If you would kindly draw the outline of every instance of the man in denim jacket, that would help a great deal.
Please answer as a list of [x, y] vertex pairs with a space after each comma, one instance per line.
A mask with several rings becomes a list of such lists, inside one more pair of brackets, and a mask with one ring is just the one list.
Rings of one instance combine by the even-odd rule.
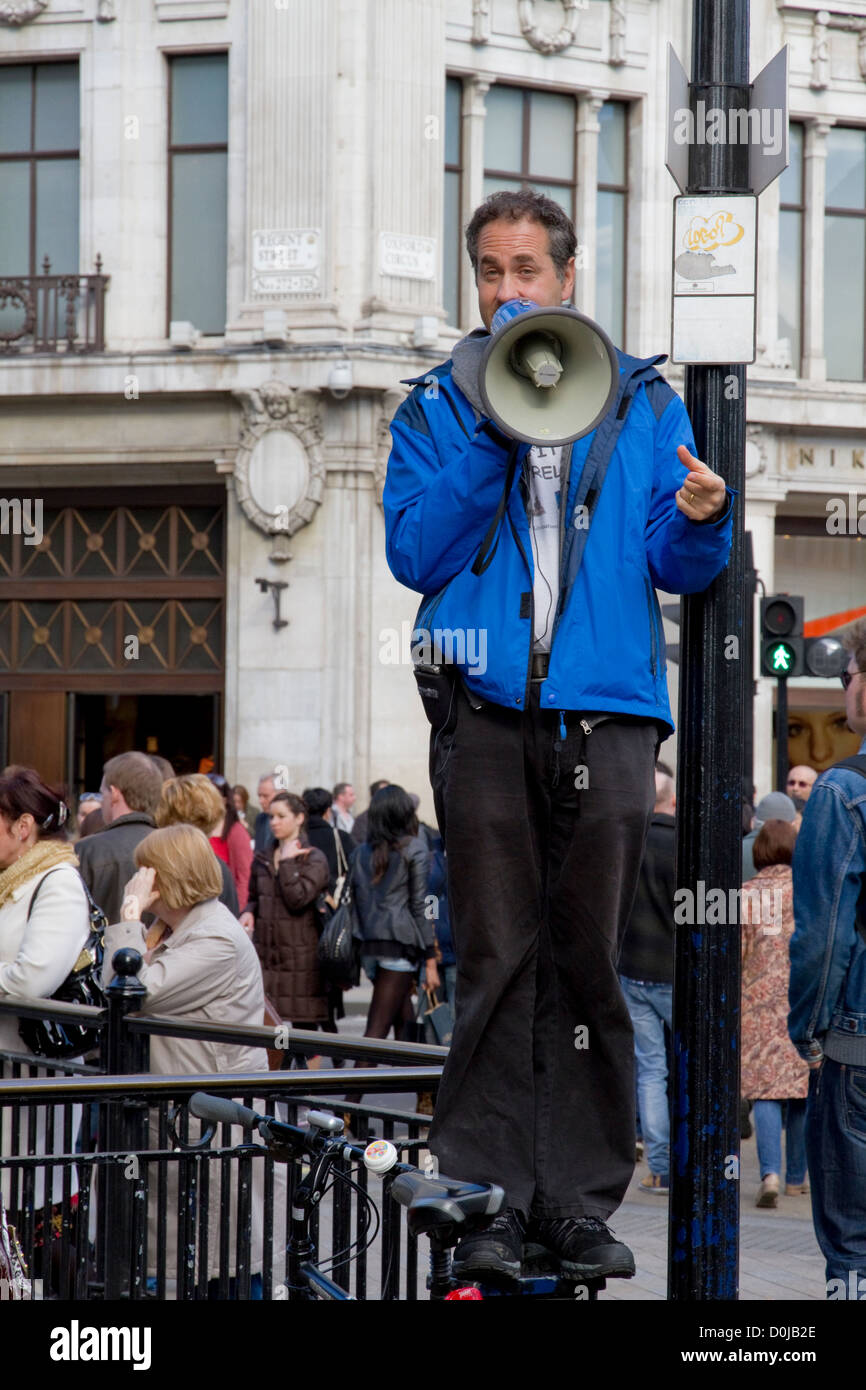
[[[795, 932], [790, 945], [791, 963], [789, 1033], [794, 1044], [811, 1069], [807, 1117], [807, 1150], [816, 1236], [826, 1259], [827, 1289], [829, 1299], [866, 1298], [866, 939], [866, 777], [843, 763], [827, 770], [816, 782], [805, 808], [793, 862]], [[849, 727], [864, 738], [859, 752], [866, 755], [866, 621], [859, 622], [844, 644], [852, 654], [843, 681]]]

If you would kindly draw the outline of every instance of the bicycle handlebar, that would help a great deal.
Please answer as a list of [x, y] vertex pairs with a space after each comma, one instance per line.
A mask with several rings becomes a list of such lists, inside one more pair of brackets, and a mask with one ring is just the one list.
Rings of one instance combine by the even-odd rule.
[[188, 1111], [196, 1117], [214, 1123], [237, 1124], [246, 1129], [256, 1128], [259, 1118], [253, 1110], [229, 1099], [209, 1095], [205, 1093], [195, 1092], [188, 1102]]
[[269, 1149], [306, 1153], [317, 1157], [325, 1152], [338, 1153], [352, 1161], [364, 1164], [371, 1172], [383, 1174], [387, 1172], [394, 1176], [401, 1171], [412, 1172], [411, 1166], [397, 1163], [397, 1152], [393, 1145], [383, 1140], [376, 1141], [364, 1149], [348, 1143], [338, 1136], [343, 1124], [335, 1116], [312, 1110], [308, 1113], [309, 1129], [303, 1129], [270, 1116], [261, 1115], [249, 1108], [229, 1099], [196, 1092], [188, 1101], [188, 1113], [209, 1123], [239, 1125], [248, 1130], [256, 1129]]

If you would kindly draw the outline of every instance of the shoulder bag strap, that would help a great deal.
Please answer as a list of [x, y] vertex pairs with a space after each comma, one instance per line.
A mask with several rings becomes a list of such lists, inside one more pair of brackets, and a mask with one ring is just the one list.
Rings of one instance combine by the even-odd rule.
[[53, 869], [44, 874], [34, 889], [29, 902], [27, 913], [26, 920], [29, 921], [35, 903], [41, 888], [47, 878], [58, 870]]
[[337, 827], [332, 827], [334, 838], [337, 857], [337, 876], [346, 875], [348, 868], [348, 864], [342, 844], [341, 836]]

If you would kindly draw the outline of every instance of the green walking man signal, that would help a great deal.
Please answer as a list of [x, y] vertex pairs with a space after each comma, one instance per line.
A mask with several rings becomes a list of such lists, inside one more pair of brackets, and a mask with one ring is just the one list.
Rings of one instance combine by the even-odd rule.
[[773, 674], [786, 676], [790, 674], [796, 662], [796, 655], [790, 645], [784, 641], [774, 645], [771, 649], [771, 663]]

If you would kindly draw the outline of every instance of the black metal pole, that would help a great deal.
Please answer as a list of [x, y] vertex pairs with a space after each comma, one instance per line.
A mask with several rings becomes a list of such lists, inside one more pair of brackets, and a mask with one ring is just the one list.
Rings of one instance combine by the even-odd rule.
[[788, 773], [788, 750], [787, 746], [788, 728], [788, 700], [787, 677], [779, 676], [777, 680], [776, 725], [776, 775], [775, 788], [780, 791], [785, 791]]
[[[100, 1150], [128, 1156], [128, 1161], [103, 1168], [105, 1201], [100, 1203], [105, 1300], [115, 1300], [129, 1296], [133, 1272], [141, 1262], [140, 1253], [132, 1249], [133, 1233], [137, 1229], [140, 1240], [144, 1238], [133, 1212], [137, 1185], [133, 1158], [147, 1148], [147, 1107], [141, 1101], [121, 1098], [104, 1104], [100, 1127]], [[109, 1075], [132, 1074], [147, 1071], [149, 1049], [146, 1035], [133, 1033], [125, 1027], [128, 1014], [140, 1011], [147, 991], [137, 976], [142, 963], [141, 953], [128, 947], [115, 952], [112, 963], [116, 973], [106, 990], [108, 1017], [103, 1035], [102, 1062]]]
[[[685, 401], [693, 425], [699, 457], [737, 490], [732, 553], [727, 567], [706, 592], [683, 599], [678, 758], [677, 885], [692, 892], [693, 922], [676, 927], [669, 1265], [669, 1297], [675, 1301], [735, 1300], [738, 1288], [739, 1149], [739, 1037], [740, 913], [730, 911], [731, 892], [741, 885], [741, 797], [743, 762], [744, 530], [745, 366], [720, 365], [685, 368]], [[723, 110], [749, 108], [749, 0], [694, 0], [691, 103], [696, 114], [698, 100]], [[694, 143], [689, 150], [689, 193], [748, 192], [748, 145]], [[718, 914], [706, 912], [706, 894], [721, 888], [727, 909]]]
[[743, 648], [741, 652], [744, 690], [743, 781], [743, 795], [747, 802], [752, 803], [754, 782], [754, 700], [756, 695], [754, 664], [754, 602], [757, 589], [757, 572], [754, 567], [754, 555], [751, 531], [746, 531], [744, 541], [744, 582], [745, 592]]

